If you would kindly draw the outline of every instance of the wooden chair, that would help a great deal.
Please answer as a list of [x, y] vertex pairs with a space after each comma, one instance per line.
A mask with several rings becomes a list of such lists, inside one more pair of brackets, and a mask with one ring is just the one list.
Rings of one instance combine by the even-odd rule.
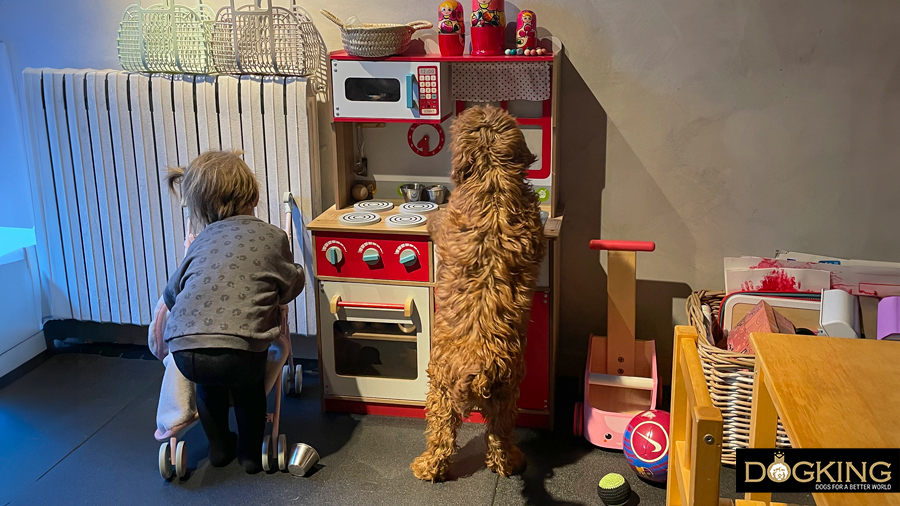
[[720, 410], [713, 405], [705, 379], [697, 348], [698, 334], [693, 326], [675, 326], [673, 351], [671, 415], [669, 458], [669, 470], [667, 486], [667, 506], [789, 506], [782, 503], [764, 503], [759, 501], [723, 499], [719, 497], [723, 422]]
[[713, 405], [705, 380], [697, 348], [698, 334], [692, 326], [676, 326], [674, 334], [670, 426], [669, 468], [667, 490], [667, 506], [721, 506], [733, 504], [729, 500], [719, 501], [720, 464], [723, 426], [721, 411]]

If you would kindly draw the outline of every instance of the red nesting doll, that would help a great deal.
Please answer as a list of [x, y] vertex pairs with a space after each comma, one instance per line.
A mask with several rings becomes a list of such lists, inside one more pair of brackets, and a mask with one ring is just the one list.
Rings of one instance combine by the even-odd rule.
[[472, 55], [499, 55], [503, 53], [505, 22], [505, 0], [472, 0]]
[[465, 31], [463, 20], [463, 9], [461, 4], [455, 0], [448, 0], [442, 2], [439, 7], [439, 21], [438, 26], [440, 34], [464, 33]]
[[438, 24], [439, 36], [439, 42], [441, 54], [445, 56], [459, 56], [463, 54], [465, 43], [465, 24], [463, 18], [464, 15], [462, 6], [457, 0], [448, 0], [442, 2], [439, 7], [439, 20]]
[[522, 10], [518, 16], [516, 34], [516, 45], [518, 49], [535, 49], [537, 45], [536, 30], [537, 26], [535, 13], [530, 10]]

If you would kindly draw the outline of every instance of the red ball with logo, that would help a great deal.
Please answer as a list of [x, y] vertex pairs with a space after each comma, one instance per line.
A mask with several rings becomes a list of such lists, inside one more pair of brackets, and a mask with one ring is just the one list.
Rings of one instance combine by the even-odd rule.
[[661, 483], [666, 481], [667, 477], [669, 444], [670, 446], [669, 432], [670, 420], [669, 413], [659, 410], [649, 410], [640, 413], [633, 418], [626, 427], [623, 438], [623, 445], [624, 453], [629, 464], [636, 473], [642, 478], [649, 481]]

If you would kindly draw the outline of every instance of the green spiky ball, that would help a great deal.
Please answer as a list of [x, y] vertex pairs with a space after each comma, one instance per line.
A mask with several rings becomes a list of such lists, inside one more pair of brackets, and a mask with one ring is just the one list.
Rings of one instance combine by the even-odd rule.
[[631, 487], [622, 475], [615, 473], [609, 473], [600, 480], [597, 487], [598, 495], [606, 506], [618, 506], [623, 505], [629, 500], [631, 493]]

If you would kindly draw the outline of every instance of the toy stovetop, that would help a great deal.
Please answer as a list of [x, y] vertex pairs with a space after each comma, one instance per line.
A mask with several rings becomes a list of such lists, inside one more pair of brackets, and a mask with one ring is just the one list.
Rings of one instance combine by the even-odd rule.
[[[387, 225], [386, 221], [388, 217], [399, 213], [399, 206], [404, 201], [387, 199], [394, 204], [394, 208], [388, 211], [379, 213], [381, 220], [377, 223], [369, 225], [361, 225], [349, 226], [339, 223], [339, 217], [344, 214], [354, 212], [353, 207], [338, 210], [334, 205], [324, 212], [307, 225], [307, 229], [314, 231], [351, 232], [412, 235], [428, 235], [427, 222], [423, 225], [409, 228], [394, 228]], [[549, 218], [545, 224], [544, 232], [546, 239], [554, 239], [558, 238], [563, 217], [561, 211], [557, 209], [557, 217]], [[425, 214], [428, 219], [435, 215], [437, 211]], [[549, 211], [549, 206], [541, 206], [542, 211]], [[441, 210], [447, 205], [440, 206]]]
[[540, 61], [551, 62], [554, 60], [554, 53], [549, 53], [539, 56], [510, 56], [504, 55], [482, 56], [475, 56], [468, 54], [457, 56], [445, 56], [439, 53], [411, 53], [379, 58], [367, 58], [359, 57], [347, 54], [343, 49], [330, 53], [331, 60], [351, 60], [355, 61], [366, 60], [389, 61], [422, 61], [433, 62], [437, 61], [454, 62], [528, 62]]
[[[340, 216], [349, 213], [355, 212], [353, 206], [338, 210], [334, 205], [308, 224], [307, 228], [312, 231], [358, 232], [388, 234], [417, 235], [428, 235], [427, 222], [419, 226], [407, 228], [394, 228], [387, 225], [386, 221], [390, 216], [399, 214], [399, 207], [403, 200], [396, 200], [386, 199], [394, 204], [393, 209], [377, 213], [381, 218], [380, 222], [369, 225], [355, 225], [349, 226], [339, 223]], [[432, 212], [424, 215], [427, 219], [436, 213]]]

